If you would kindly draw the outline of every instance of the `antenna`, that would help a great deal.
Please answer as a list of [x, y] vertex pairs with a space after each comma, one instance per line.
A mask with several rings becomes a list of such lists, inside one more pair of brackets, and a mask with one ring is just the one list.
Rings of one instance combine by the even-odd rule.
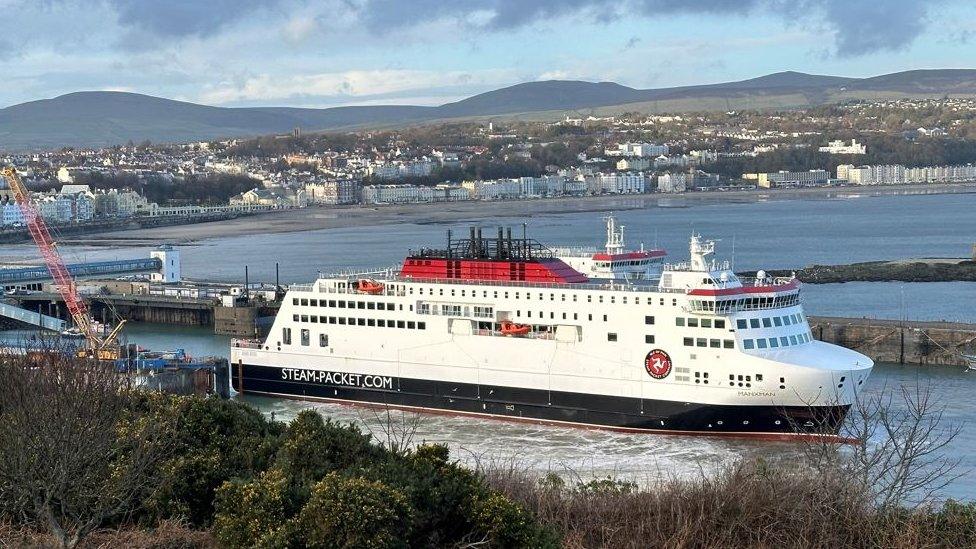
[[735, 244], [736, 236], [737, 235], [733, 234], [732, 242], [731, 259], [731, 269], [734, 274], [735, 270]]

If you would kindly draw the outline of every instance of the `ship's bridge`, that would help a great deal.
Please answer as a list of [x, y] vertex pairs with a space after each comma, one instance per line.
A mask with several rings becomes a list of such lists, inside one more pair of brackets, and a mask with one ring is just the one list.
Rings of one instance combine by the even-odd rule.
[[692, 235], [690, 243], [690, 261], [665, 265], [659, 284], [661, 291], [684, 291], [689, 297], [686, 308], [688, 312], [704, 314], [729, 314], [739, 311], [770, 309], [799, 305], [800, 282], [794, 277], [769, 277], [761, 270], [754, 279], [741, 279], [732, 270], [728, 262], [718, 262], [709, 258], [715, 252], [715, 241], [703, 240], [700, 235]]

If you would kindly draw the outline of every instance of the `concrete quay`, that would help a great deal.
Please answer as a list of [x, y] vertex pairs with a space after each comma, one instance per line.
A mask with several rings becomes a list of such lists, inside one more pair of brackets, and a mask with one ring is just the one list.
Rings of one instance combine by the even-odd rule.
[[846, 347], [862, 353], [879, 362], [904, 364], [965, 366], [969, 363], [963, 355], [976, 355], [976, 324], [936, 322], [812, 316], [808, 318], [814, 337], [822, 341]]

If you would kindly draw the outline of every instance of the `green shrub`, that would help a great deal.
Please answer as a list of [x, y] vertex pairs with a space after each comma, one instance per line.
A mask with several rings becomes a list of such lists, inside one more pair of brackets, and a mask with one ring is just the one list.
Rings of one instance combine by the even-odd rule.
[[253, 547], [285, 547], [291, 534], [289, 519], [294, 510], [294, 501], [289, 489], [289, 481], [280, 470], [272, 469], [261, 474], [257, 479], [249, 481], [235, 480], [224, 483], [217, 491], [216, 502], [217, 509], [213, 526], [214, 535], [223, 546], [234, 548]]
[[311, 410], [304, 410], [288, 425], [275, 458], [275, 464], [283, 469], [295, 482], [309, 487], [332, 471], [340, 471], [384, 458], [387, 452], [372, 442], [370, 435], [362, 433], [355, 425], [341, 425], [325, 419], [318, 412]]
[[485, 536], [491, 547], [516, 548], [528, 547], [539, 548], [557, 548], [561, 546], [555, 533], [539, 524], [533, 515], [523, 507], [497, 492], [492, 492], [476, 501], [471, 510], [477, 531]]
[[362, 469], [359, 475], [367, 478], [379, 480], [403, 493], [414, 507], [411, 546], [445, 546], [459, 541], [474, 528], [470, 513], [471, 506], [477, 497], [487, 492], [484, 482], [473, 472], [456, 464], [447, 462], [446, 447], [421, 447], [415, 452], [406, 456], [392, 456], [387, 460]]
[[300, 546], [311, 548], [351, 548], [378, 549], [407, 547], [408, 532], [413, 510], [403, 495], [385, 484], [360, 478], [345, 478], [336, 473], [331, 473], [313, 487], [311, 497], [294, 521], [293, 538]]
[[194, 526], [209, 525], [213, 518], [215, 492], [224, 482], [233, 478], [251, 478], [269, 467], [284, 425], [266, 420], [256, 409], [238, 401], [210, 398], [171, 396], [154, 394], [145, 396], [137, 405], [152, 421], [171, 421], [175, 423], [175, 448], [171, 458], [158, 465], [165, 478], [162, 485], [145, 503], [152, 517], [157, 519], [176, 518], [186, 520]]
[[595, 495], [600, 494], [628, 494], [636, 491], [638, 487], [634, 482], [616, 480], [608, 476], [602, 479], [594, 479], [584, 483], [582, 482], [577, 484], [576, 491], [581, 494], [591, 494]]

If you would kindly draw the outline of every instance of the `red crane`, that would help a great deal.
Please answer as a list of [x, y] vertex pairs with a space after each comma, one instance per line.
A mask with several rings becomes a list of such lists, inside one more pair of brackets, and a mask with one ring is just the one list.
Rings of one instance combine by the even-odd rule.
[[58, 292], [64, 301], [76, 326], [86, 339], [90, 349], [87, 355], [102, 359], [116, 359], [119, 355], [117, 336], [124, 321], [117, 326], [109, 336], [103, 339], [99, 334], [92, 319], [87, 305], [77, 292], [75, 282], [57, 249], [46, 224], [34, 205], [28, 192], [15, 169], [7, 167], [2, 172], [24, 217], [25, 222], [34, 241], [40, 250]]

